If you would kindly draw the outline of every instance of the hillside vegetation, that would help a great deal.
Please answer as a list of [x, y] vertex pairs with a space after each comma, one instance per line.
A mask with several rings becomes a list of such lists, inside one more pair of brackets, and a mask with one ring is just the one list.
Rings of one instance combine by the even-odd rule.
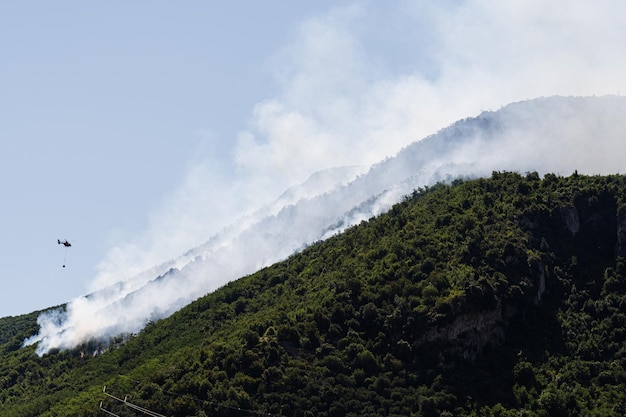
[[144, 415], [135, 406], [167, 416], [515, 416], [626, 416], [626, 204], [626, 176], [561, 176], [494, 172], [490, 179], [469, 180], [418, 190], [387, 213], [312, 246], [284, 261], [238, 280], [198, 300], [167, 319], [152, 323], [137, 335], [127, 335], [106, 343], [95, 341], [74, 350], [35, 356], [35, 346], [20, 348], [22, 340], [36, 332], [35, 314], [0, 319], [0, 416], [101, 416], [111, 414], [122, 416]]

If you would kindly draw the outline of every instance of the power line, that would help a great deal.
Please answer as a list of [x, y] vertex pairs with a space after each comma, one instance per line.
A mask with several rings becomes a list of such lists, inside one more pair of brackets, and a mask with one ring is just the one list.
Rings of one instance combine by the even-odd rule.
[[[157, 387], [161, 392], [167, 395], [179, 397], [185, 397], [190, 399], [196, 402], [203, 405], [208, 405], [216, 407], [220, 407], [228, 410], [237, 411], [253, 415], [272, 417], [285, 417], [283, 415], [259, 411], [238, 407], [221, 404], [213, 401], [200, 399], [189, 394], [181, 394], [166, 390], [161, 387]], [[125, 378], [137, 384], [142, 384], [142, 382], [138, 380], [133, 379], [125, 375], [118, 374], [119, 377]]]
[[[151, 417], [167, 417], [164, 415], [128, 402], [126, 397], [122, 399], [115, 396], [106, 392], [106, 385], [103, 388], [103, 393], [107, 396], [121, 403], [130, 408], [140, 412]], [[106, 412], [107, 414], [119, 417], [121, 417], [107, 410], [102, 407], [102, 401], [100, 404], [100, 409]]]
[[101, 401], [99, 406], [100, 410], [104, 412], [109, 415], [116, 417], [122, 417], [104, 408], [103, 407], [103, 402]]

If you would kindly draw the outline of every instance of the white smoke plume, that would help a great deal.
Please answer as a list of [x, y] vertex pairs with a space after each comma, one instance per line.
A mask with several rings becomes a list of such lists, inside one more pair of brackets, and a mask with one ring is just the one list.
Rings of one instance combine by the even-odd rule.
[[[211, 158], [193, 164], [183, 185], [164, 200], [162, 209], [151, 217], [149, 230], [134, 239], [110, 250], [94, 280], [91, 295], [70, 301], [65, 311], [40, 316], [40, 332], [25, 343], [37, 343], [40, 355], [54, 348], [70, 348], [88, 340], [139, 331], [149, 321], [164, 317], [196, 298], [236, 278], [281, 259], [308, 244], [383, 211], [413, 188], [458, 175], [487, 175], [493, 170], [606, 173], [618, 172], [623, 133], [623, 101], [616, 97], [599, 100], [548, 100], [508, 107], [497, 113], [497, 126], [469, 124], [465, 130], [458, 125], [411, 145], [458, 120], [515, 101], [550, 95], [603, 95], [621, 92], [626, 83], [622, 73], [626, 57], [619, 53], [626, 46], [619, 30], [625, 15], [622, 3], [615, 1], [583, 2], [503, 2], [474, 0], [459, 3], [401, 2], [394, 6], [364, 2], [348, 8], [337, 9], [302, 23], [298, 37], [278, 52], [272, 61], [282, 94], [260, 102], [254, 107], [248, 127], [239, 133], [232, 154], [233, 173], [216, 169]], [[405, 148], [397, 158], [379, 162]]]

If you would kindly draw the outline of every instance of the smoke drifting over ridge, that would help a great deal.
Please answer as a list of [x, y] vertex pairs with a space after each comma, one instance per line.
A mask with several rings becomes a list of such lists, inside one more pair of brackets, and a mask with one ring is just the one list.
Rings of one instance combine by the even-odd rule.
[[436, 134], [407, 146], [395, 156], [372, 166], [368, 172], [357, 177], [353, 168], [331, 170], [314, 176], [301, 187], [286, 192], [276, 203], [243, 218], [214, 236], [211, 240], [180, 257], [69, 303], [66, 312], [53, 312], [39, 317], [40, 333], [25, 343], [39, 342], [38, 353], [43, 354], [54, 348], [70, 348], [90, 340], [105, 340], [121, 333], [133, 333], [142, 329], [148, 321], [165, 317], [202, 295], [232, 280], [282, 259], [311, 243], [338, 233], [363, 220], [384, 212], [417, 187], [460, 176], [467, 177], [485, 176], [496, 170], [555, 172], [568, 175], [574, 171], [592, 174], [607, 174], [621, 171], [621, 157], [626, 151], [626, 118], [626, 98], [616, 97], [590, 98], [570, 98], [555, 97], [512, 104], [496, 112], [486, 112], [477, 117], [458, 122]]
[[585, 0], [546, 2], [537, 0], [504, 3], [492, 0], [472, 0], [460, 2], [402, 1], [391, 5], [370, 1], [358, 2], [349, 7], [335, 9], [302, 22], [290, 43], [282, 47], [267, 63], [275, 74], [278, 90], [275, 96], [257, 102], [247, 124], [236, 136], [229, 154], [209, 152], [192, 163], [182, 186], [165, 196], [161, 208], [150, 216], [146, 231], [125, 242], [117, 242], [102, 261], [90, 291], [124, 280], [200, 244], [242, 216], [272, 203], [285, 189], [304, 182], [312, 173], [339, 166], [361, 166], [361, 172], [371, 165], [394, 154], [412, 142], [428, 136], [458, 120], [517, 101], [543, 96], [560, 95], [584, 96], [614, 94], [626, 90], [626, 80], [623, 76], [626, 55], [615, 52], [626, 49], [626, 39], [619, 30], [626, 22], [626, 3], [615, 0], [600, 0], [591, 5]]
[[[575, 100], [523, 103], [502, 109], [491, 123], [487, 113], [477, 120], [460, 123], [410, 146], [410, 142], [428, 136], [459, 119], [518, 100], [555, 94], [572, 95], [608, 94], [623, 91], [626, 84], [622, 76], [624, 39], [619, 30], [625, 6], [616, 1], [551, 3], [523, 2], [468, 1], [452, 5], [406, 2], [393, 6], [365, 2], [348, 8], [336, 9], [303, 23], [295, 40], [272, 58], [281, 93], [256, 105], [248, 126], [238, 136], [232, 151], [232, 174], [216, 168], [212, 159], [198, 161], [190, 168], [185, 184], [165, 198], [162, 209], [151, 217], [147, 232], [113, 248], [104, 260], [90, 290], [93, 294], [69, 302], [66, 312], [40, 318], [41, 332], [28, 342], [39, 342], [39, 354], [55, 347], [68, 348], [90, 339], [140, 330], [147, 321], [168, 315], [194, 298], [244, 274], [289, 255], [307, 243], [323, 238], [384, 210], [415, 187], [457, 175], [487, 175], [494, 169], [567, 173], [574, 171], [593, 173], [619, 172], [620, 130], [623, 126], [616, 114], [624, 114], [620, 98], [603, 99], [592, 105]], [[313, 172], [326, 172], [327, 182], [316, 176], [305, 182]], [[300, 183], [307, 184], [275, 199], [286, 189]], [[407, 49], [400, 58], [390, 52], [394, 49]], [[405, 148], [397, 158], [378, 162]], [[333, 167], [352, 167], [328, 171]]]

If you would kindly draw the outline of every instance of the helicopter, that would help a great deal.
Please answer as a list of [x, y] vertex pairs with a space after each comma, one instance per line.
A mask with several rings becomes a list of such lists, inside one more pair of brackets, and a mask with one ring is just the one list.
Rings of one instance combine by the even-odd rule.
[[67, 255], [67, 248], [71, 247], [72, 246], [70, 242], [69, 241], [65, 239], [63, 240], [57, 239], [57, 243], [60, 245], [62, 245], [65, 247], [65, 251], [63, 263], [62, 267], [64, 268], [66, 267], [65, 263]]

